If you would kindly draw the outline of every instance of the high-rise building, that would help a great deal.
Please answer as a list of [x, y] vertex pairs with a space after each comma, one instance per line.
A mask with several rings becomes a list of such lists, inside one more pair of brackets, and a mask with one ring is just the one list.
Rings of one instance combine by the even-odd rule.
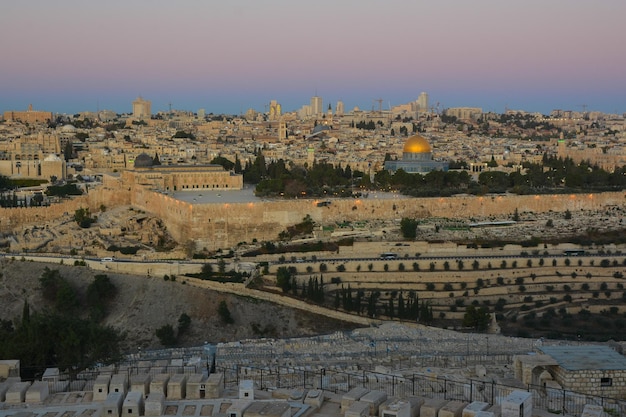
[[138, 118], [151, 118], [151, 101], [143, 99], [140, 95], [136, 100], [132, 102], [132, 109], [133, 117]]
[[417, 111], [420, 112], [427, 112], [429, 107], [429, 97], [427, 93], [425, 92], [421, 92], [417, 100]]
[[282, 113], [282, 109], [280, 104], [275, 100], [271, 100], [270, 102], [269, 109], [269, 120], [278, 120], [280, 117]]
[[321, 97], [317, 96], [313, 96], [310, 101], [310, 104], [313, 116], [319, 115], [323, 113], [323, 102]]
[[344, 114], [344, 104], [342, 101], [338, 101], [336, 106], [335, 113], [336, 115], [341, 116]]

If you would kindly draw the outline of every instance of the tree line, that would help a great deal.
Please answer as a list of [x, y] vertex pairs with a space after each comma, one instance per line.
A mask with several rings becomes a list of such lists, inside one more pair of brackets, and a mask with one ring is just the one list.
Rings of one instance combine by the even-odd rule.
[[29, 302], [25, 299], [21, 318], [14, 320], [0, 320], [0, 357], [19, 359], [23, 379], [32, 379], [39, 375], [48, 367], [57, 367], [73, 376], [97, 363], [113, 363], [121, 358], [120, 344], [123, 337], [116, 329], [100, 324], [106, 316], [108, 306], [115, 296], [117, 290], [106, 275], [96, 275], [83, 295], [57, 270], [52, 270], [46, 267], [39, 280], [43, 297], [49, 307], [40, 311], [32, 311]]
[[[566, 158], [544, 155], [541, 163], [523, 162], [520, 170], [509, 172], [491, 170], [480, 172], [477, 182], [467, 169], [469, 165], [464, 161], [452, 161], [451, 166], [459, 169], [445, 171], [435, 170], [425, 174], [409, 173], [401, 169], [393, 173], [386, 170], [377, 171], [372, 181], [369, 174], [353, 169], [348, 165], [343, 167], [324, 162], [316, 162], [311, 165], [299, 166], [281, 159], [266, 163], [262, 150], [258, 150], [255, 158], [246, 162], [243, 167], [238, 159], [234, 163], [222, 157], [217, 158], [213, 162], [243, 174], [245, 183], [256, 185], [256, 194], [260, 196], [281, 196], [289, 198], [307, 197], [344, 197], [353, 196], [355, 188], [360, 193], [372, 190], [392, 190], [416, 197], [426, 197], [449, 196], [460, 193], [479, 195], [508, 192], [518, 194], [562, 193], [593, 191], [597, 192], [616, 190], [626, 187], [626, 165], [611, 172], [587, 161], [576, 163], [570, 158]], [[490, 166], [495, 165], [495, 161], [490, 161]]]

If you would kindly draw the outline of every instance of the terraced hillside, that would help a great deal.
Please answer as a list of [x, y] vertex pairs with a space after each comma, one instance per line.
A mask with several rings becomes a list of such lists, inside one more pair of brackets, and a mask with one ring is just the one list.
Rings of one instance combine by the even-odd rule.
[[[285, 269], [290, 273], [291, 285], [287, 292], [293, 296], [308, 298], [313, 302], [321, 302], [330, 307], [372, 317], [426, 321], [442, 327], [467, 328], [466, 313], [482, 308], [481, 312], [495, 315], [498, 324], [506, 334], [536, 337], [579, 338], [594, 340], [616, 338], [626, 326], [626, 293], [625, 289], [626, 256], [601, 252], [580, 256], [531, 255], [514, 257], [440, 258], [411, 258], [384, 260], [287, 263], [272, 265], [264, 283], [272, 287], [276, 282], [276, 274], [285, 274]], [[324, 294], [323, 298], [312, 294], [321, 290]]]

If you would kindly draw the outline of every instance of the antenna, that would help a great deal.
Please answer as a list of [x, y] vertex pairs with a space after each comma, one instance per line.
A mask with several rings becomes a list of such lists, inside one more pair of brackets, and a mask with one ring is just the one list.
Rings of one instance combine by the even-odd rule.
[[374, 111], [374, 103], [378, 103], [378, 110], [376, 110], [380, 113], [382, 113], [382, 104], [383, 100], [382, 98], [378, 98], [373, 100], [372, 111]]

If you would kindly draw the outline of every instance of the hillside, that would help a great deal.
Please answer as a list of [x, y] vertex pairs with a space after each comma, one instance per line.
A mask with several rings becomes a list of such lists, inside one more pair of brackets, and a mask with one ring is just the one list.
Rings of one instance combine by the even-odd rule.
[[[128, 352], [138, 348], [153, 349], [161, 347], [154, 331], [169, 323], [176, 329], [178, 319], [183, 312], [191, 317], [191, 327], [180, 343], [186, 346], [262, 337], [284, 338], [329, 333], [337, 330], [354, 328], [355, 326], [265, 302], [216, 292], [185, 285], [182, 281], [166, 281], [162, 278], [153, 278], [116, 274], [106, 274], [117, 289], [117, 295], [111, 305], [104, 323], [125, 333], [124, 347]], [[46, 267], [59, 270], [60, 274], [73, 284], [83, 296], [87, 287], [96, 274], [88, 268], [5, 259], [0, 260], [0, 319], [7, 320], [20, 319], [25, 298], [29, 301], [32, 311], [40, 312], [52, 308], [43, 298], [38, 280]], [[218, 305], [222, 300], [226, 302], [235, 324], [226, 325], [222, 323], [217, 312]]]

